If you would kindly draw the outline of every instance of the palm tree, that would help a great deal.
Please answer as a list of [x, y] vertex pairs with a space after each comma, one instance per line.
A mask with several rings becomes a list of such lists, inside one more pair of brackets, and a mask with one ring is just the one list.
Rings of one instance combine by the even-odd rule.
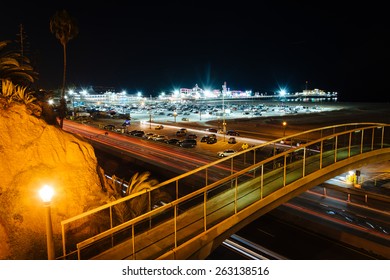
[[70, 16], [66, 10], [62, 10], [55, 13], [50, 20], [50, 29], [51, 33], [55, 34], [56, 37], [60, 42], [63, 47], [63, 56], [64, 60], [63, 67], [63, 80], [59, 111], [60, 125], [61, 129], [63, 126], [63, 119], [65, 118], [66, 114], [65, 90], [66, 74], [67, 59], [66, 58], [66, 49], [67, 43], [78, 35], [78, 28], [75, 20]]
[[21, 57], [21, 54], [13, 51], [7, 51], [6, 48], [9, 45], [10, 41], [0, 41], [0, 80], [7, 80], [11, 81], [14, 85], [26, 86], [26, 87], [30, 85], [34, 82], [38, 75], [33, 69], [30, 64], [30, 61], [25, 57]]
[[150, 192], [152, 188], [158, 184], [158, 180], [150, 178], [151, 173], [147, 171], [140, 174], [138, 172], [134, 174], [128, 183], [125, 193], [123, 193], [123, 185], [124, 181], [119, 180], [115, 175], [110, 179], [106, 180], [106, 183], [108, 191], [111, 195], [111, 199], [114, 200], [133, 194], [144, 191], [144, 193], [137, 196], [132, 199], [114, 206], [115, 215], [118, 225], [122, 223], [149, 211], [150, 211], [152, 207], [162, 201], [166, 203], [172, 201], [171, 197], [167, 192], [156, 189]]

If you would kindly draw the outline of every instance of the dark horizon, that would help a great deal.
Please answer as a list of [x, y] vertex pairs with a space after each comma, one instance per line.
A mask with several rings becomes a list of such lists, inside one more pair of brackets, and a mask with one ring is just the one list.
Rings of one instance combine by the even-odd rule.
[[28, 54], [40, 75], [37, 85], [42, 88], [55, 89], [62, 85], [62, 46], [49, 29], [50, 18], [57, 10], [65, 9], [76, 19], [79, 29], [79, 35], [67, 43], [67, 86], [98, 86], [111, 87], [131, 93], [141, 91], [147, 96], [181, 87], [192, 88], [197, 84], [203, 88], [209, 86], [220, 89], [224, 81], [231, 89], [273, 93], [284, 87], [290, 92], [303, 91], [308, 80], [308, 89], [319, 89], [339, 93], [339, 101], [388, 102], [390, 89], [387, 79], [387, 68], [390, 61], [388, 33], [384, 3], [354, 4], [347, 7], [329, 1], [321, 4], [308, 1], [251, 2], [246, 0], [231, 4], [220, 1], [170, 1], [166, 3], [150, 1], [127, 3], [112, 0], [110, 4], [96, 3], [82, 7], [72, 1], [40, 4], [20, 1], [17, 7], [7, 4], [8, 12], [0, 19], [1, 33], [0, 41], [16, 39], [20, 24], [23, 24], [29, 45]]

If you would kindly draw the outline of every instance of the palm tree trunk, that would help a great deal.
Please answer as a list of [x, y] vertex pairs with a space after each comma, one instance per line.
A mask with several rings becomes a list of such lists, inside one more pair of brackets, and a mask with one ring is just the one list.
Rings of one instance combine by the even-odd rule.
[[66, 115], [66, 108], [65, 93], [66, 75], [67, 62], [66, 53], [66, 44], [63, 44], [63, 59], [64, 57], [63, 66], [63, 79], [61, 96], [60, 105], [60, 127], [63, 128], [63, 121]]

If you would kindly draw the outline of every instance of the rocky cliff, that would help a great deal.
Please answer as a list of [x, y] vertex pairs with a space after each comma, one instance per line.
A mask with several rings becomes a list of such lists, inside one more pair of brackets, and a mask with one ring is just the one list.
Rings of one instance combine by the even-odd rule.
[[30, 114], [24, 104], [15, 104], [5, 109], [0, 109], [0, 250], [0, 259], [46, 259], [45, 210], [38, 194], [39, 189], [46, 184], [51, 185], [56, 191], [51, 203], [53, 227], [56, 251], [61, 252], [61, 221], [74, 216], [104, 203], [106, 198], [101, 185], [98, 174], [98, 163], [92, 146], [76, 136], [66, 132], [56, 126], [48, 125], [45, 121]]

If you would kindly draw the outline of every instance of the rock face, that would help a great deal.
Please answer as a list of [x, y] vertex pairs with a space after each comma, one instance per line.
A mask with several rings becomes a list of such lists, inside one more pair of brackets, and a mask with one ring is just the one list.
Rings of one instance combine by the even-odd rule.
[[61, 255], [61, 221], [79, 214], [89, 209], [105, 203], [105, 197], [98, 175], [98, 165], [93, 148], [90, 144], [77, 137], [30, 114], [24, 105], [15, 104], [5, 109], [0, 109], [0, 206], [0, 259], [47, 259], [46, 246], [45, 210], [37, 192], [45, 184], [51, 185], [55, 191], [51, 206], [52, 220], [56, 252], [56, 256]]

